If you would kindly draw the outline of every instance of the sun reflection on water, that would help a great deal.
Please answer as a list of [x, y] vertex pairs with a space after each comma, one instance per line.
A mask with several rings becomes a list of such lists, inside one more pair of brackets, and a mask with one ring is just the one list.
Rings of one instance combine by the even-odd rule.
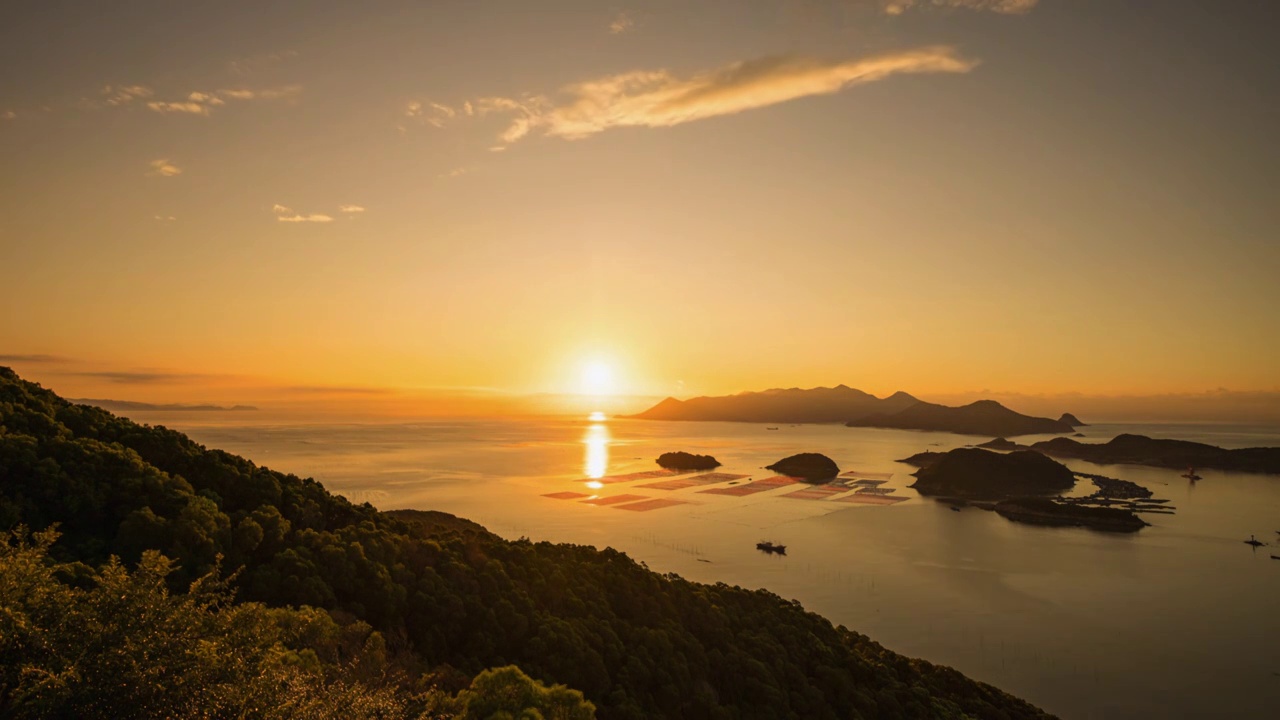
[[[602, 423], [594, 423], [588, 427], [583, 440], [585, 446], [584, 471], [588, 478], [597, 479], [603, 477], [607, 470], [609, 459], [609, 446], [610, 436], [607, 426]], [[602, 487], [601, 483], [588, 483], [588, 487]]]

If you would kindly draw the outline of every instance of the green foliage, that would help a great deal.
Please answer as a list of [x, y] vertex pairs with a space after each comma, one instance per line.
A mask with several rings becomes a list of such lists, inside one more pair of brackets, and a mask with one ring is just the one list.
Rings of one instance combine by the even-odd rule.
[[[171, 561], [152, 551], [145, 552], [132, 572], [113, 559], [96, 573], [88, 590], [59, 581], [67, 567], [46, 560], [56, 534], [50, 529], [37, 534], [31, 543], [21, 528], [0, 547], [0, 716], [15, 718], [77, 717], [82, 718], [163, 717], [179, 718], [402, 718], [419, 716], [393, 687], [368, 687], [354, 680], [354, 670], [370, 659], [360, 656], [337, 672], [306, 660], [331, 651], [343, 630], [326, 614], [309, 611], [272, 610], [255, 603], [232, 604], [226, 587], [213, 574], [197, 580], [185, 594], [170, 594], [165, 582], [172, 569]], [[381, 638], [364, 626], [368, 641]]]
[[[112, 554], [162, 585], [152, 550], [175, 559], [167, 578], [168, 590], [180, 591], [215, 570], [219, 553], [237, 573], [233, 584], [240, 598], [272, 607], [309, 607], [368, 625], [397, 664], [435, 669], [414, 681], [437, 713], [509, 713], [513, 717], [579, 717], [575, 697], [555, 682], [579, 689], [604, 718], [684, 717], [689, 718], [1043, 718], [1035, 707], [951, 670], [904, 658], [767, 592], [692, 583], [673, 575], [657, 575], [613, 549], [504, 540], [465, 520], [430, 512], [381, 513], [327, 493], [317, 482], [268, 470], [236, 456], [202, 447], [178, 432], [136, 424], [92, 407], [73, 405], [0, 367], [0, 524], [25, 523], [38, 531], [58, 521], [65, 536], [49, 550], [84, 576], [84, 565], [113, 567]], [[313, 648], [300, 643], [288, 666], [301, 672], [354, 661], [339, 642]], [[487, 668], [512, 664], [551, 689], [534, 692], [507, 668], [468, 690], [466, 679]], [[474, 712], [467, 698], [485, 698], [490, 683], [536, 701], [518, 708], [478, 700]]]

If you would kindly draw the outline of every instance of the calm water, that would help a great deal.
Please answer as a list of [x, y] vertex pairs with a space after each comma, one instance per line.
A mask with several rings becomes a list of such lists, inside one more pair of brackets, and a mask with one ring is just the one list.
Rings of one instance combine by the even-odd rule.
[[[769, 429], [752, 424], [566, 420], [437, 422], [395, 425], [201, 426], [205, 418], [137, 417], [181, 428], [203, 443], [241, 454], [274, 468], [316, 478], [332, 490], [379, 507], [439, 509], [478, 521], [503, 536], [617, 547], [659, 571], [672, 571], [694, 580], [766, 588], [903, 653], [954, 667], [1069, 718], [1280, 717], [1280, 571], [1280, 534], [1280, 478], [1199, 470], [1204, 479], [1192, 487], [1177, 471], [1071, 462], [1072, 468], [1140, 482], [1177, 508], [1177, 515], [1144, 515], [1154, 526], [1129, 536], [1018, 525], [983, 510], [953, 511], [906, 490], [913, 469], [894, 460], [927, 449], [942, 450], [982, 440], [953, 435], [812, 425]], [[779, 498], [787, 489], [741, 498], [611, 485], [595, 492], [679, 498], [692, 503], [642, 514], [540, 497], [543, 493], [584, 489], [583, 478], [652, 469], [658, 453], [678, 449], [715, 454], [726, 471], [767, 477], [761, 467], [797, 451], [829, 454], [844, 469], [894, 473], [888, 486], [912, 499], [889, 508]], [[1230, 447], [1280, 445], [1278, 429], [1219, 426], [1098, 426], [1084, 429], [1091, 441], [1103, 441], [1123, 431], [1203, 441]], [[787, 557], [765, 556], [753, 548], [762, 538], [788, 544]], [[1252, 533], [1272, 545], [1255, 551], [1241, 541]]]

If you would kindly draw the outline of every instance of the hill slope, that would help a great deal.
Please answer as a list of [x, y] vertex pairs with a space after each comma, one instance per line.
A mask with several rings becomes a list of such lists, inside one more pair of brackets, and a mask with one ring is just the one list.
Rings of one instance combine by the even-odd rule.
[[1122, 434], [1105, 443], [1083, 443], [1067, 438], [1058, 438], [1033, 444], [1032, 449], [1050, 456], [1081, 459], [1100, 464], [1131, 464], [1180, 469], [1190, 467], [1273, 474], [1280, 473], [1280, 448], [1260, 448], [1226, 449], [1202, 443], [1168, 439], [1156, 439], [1140, 435]]
[[58, 561], [96, 565], [115, 554], [131, 565], [157, 549], [179, 565], [168, 579], [175, 592], [213, 568], [220, 554], [227, 569], [243, 568], [235, 581], [238, 598], [278, 606], [312, 606], [366, 622], [387, 638], [387, 644], [441, 674], [474, 674], [487, 667], [514, 662], [535, 678], [580, 689], [602, 717], [811, 718], [1034, 718], [1045, 714], [1025, 702], [945, 668], [901, 656], [768, 592], [688, 582], [674, 575], [658, 575], [612, 549], [504, 540], [467, 521], [430, 512], [383, 513], [330, 494], [319, 483], [266, 469], [235, 455], [204, 448], [178, 432], [133, 423], [97, 408], [74, 405], [0, 367], [0, 529], [23, 523], [37, 531], [58, 522], [64, 536], [48, 550]]
[[895, 412], [920, 401], [901, 391], [883, 400], [859, 390], [840, 385], [834, 388], [790, 389], [774, 389], [758, 392], [746, 392], [731, 396], [697, 397], [684, 401], [668, 398], [642, 413], [631, 416], [635, 419], [795, 423], [827, 423], [842, 422], [876, 413]]
[[849, 427], [870, 427], [949, 432], [960, 434], [1006, 437], [1033, 434], [1065, 433], [1074, 431], [1073, 426], [1062, 421], [1023, 415], [990, 400], [982, 400], [958, 408], [923, 402], [919, 402], [896, 413], [890, 414], [879, 414], [848, 422]]

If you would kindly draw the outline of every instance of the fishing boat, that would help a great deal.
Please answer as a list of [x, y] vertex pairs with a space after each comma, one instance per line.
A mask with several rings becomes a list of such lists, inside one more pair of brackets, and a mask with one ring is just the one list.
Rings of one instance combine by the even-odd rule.
[[785, 555], [786, 553], [786, 546], [768, 541], [764, 541], [757, 543], [757, 549], [767, 553]]
[[1250, 539], [1243, 541], [1246, 544], [1248, 544], [1256, 548], [1257, 547], [1266, 545], [1266, 543], [1259, 541], [1251, 534]]
[[1203, 478], [1195, 473], [1194, 467], [1188, 467], [1187, 472], [1181, 476], [1192, 481], [1196, 481]]

